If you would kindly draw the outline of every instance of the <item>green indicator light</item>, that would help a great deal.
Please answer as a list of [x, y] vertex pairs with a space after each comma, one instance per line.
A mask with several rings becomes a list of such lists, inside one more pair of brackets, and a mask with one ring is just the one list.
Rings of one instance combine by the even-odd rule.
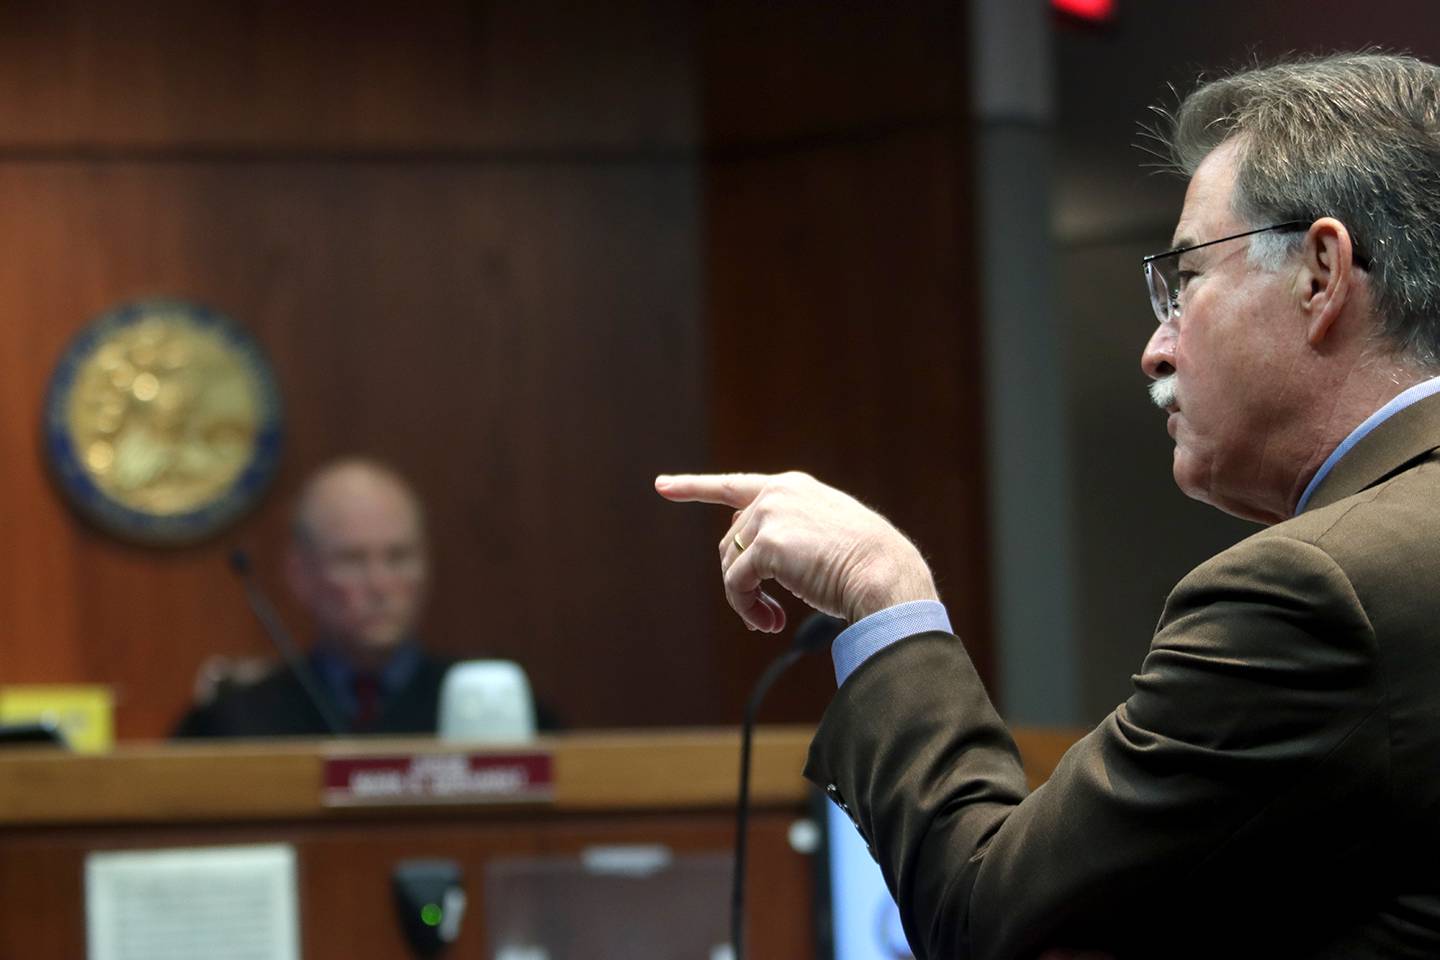
[[443, 914], [439, 905], [432, 903], [428, 903], [421, 908], [420, 916], [423, 923], [431, 927], [436, 927], [441, 923]]

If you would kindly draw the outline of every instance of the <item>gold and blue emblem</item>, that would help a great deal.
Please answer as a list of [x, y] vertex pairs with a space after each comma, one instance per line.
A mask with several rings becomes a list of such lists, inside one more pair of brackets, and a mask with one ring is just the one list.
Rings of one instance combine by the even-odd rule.
[[283, 437], [282, 407], [275, 377], [257, 342], [233, 320], [204, 306], [180, 301], [152, 300], [122, 306], [96, 319], [71, 342], [52, 377], [45, 404], [44, 441], [49, 462], [66, 496], [82, 515], [107, 531], [129, 540], [168, 545], [199, 541], [229, 526], [260, 499], [278, 469]]

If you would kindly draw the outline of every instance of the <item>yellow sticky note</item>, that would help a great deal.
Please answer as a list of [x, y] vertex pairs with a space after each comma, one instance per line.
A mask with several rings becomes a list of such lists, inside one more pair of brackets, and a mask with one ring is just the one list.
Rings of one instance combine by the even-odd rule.
[[111, 750], [114, 740], [113, 726], [114, 698], [110, 687], [98, 685], [60, 685], [36, 684], [0, 686], [0, 723], [10, 724], [36, 722], [51, 722], [61, 730], [68, 745], [78, 752], [99, 753]]

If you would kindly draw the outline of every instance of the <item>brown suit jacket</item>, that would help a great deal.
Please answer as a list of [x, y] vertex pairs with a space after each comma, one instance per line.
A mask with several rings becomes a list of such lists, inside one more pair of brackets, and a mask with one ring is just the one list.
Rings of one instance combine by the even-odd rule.
[[805, 773], [846, 806], [883, 868], [919, 958], [1028, 958], [1049, 947], [1098, 948], [1121, 957], [1440, 957], [1440, 397], [1431, 397], [1390, 418], [1339, 461], [1301, 517], [1267, 528], [1193, 570], [1172, 591], [1130, 697], [1066, 755], [1047, 784], [1028, 795], [1015, 748], [957, 638], [947, 634], [918, 634], [877, 653], [842, 684], [817, 733]]

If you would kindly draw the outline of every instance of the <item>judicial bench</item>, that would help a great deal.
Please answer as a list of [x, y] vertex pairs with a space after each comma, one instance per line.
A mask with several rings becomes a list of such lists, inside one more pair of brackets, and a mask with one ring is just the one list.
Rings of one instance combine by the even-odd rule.
[[[497, 891], [521, 874], [504, 872], [507, 864], [598, 864], [602, 873], [617, 850], [623, 871], [627, 851], [662, 852], [710, 877], [700, 909], [724, 932], [728, 908], [728, 875], [737, 782], [739, 733], [728, 730], [575, 733], [505, 750], [415, 740], [269, 741], [128, 745], [104, 755], [75, 755], [48, 748], [15, 748], [0, 752], [0, 958], [80, 958], [86, 956], [86, 859], [95, 852], [279, 843], [293, 847], [302, 956], [308, 960], [410, 957], [392, 903], [391, 872], [397, 862], [414, 858], [450, 858], [463, 868], [468, 907], [450, 958], [493, 958]], [[811, 919], [815, 867], [791, 828], [810, 815], [810, 788], [800, 775], [811, 730], [778, 726], [757, 731], [753, 756], [748, 941], [754, 958], [807, 958], [816, 952]], [[1016, 731], [1032, 784], [1044, 779], [1078, 732]], [[403, 793], [416, 764], [437, 766], [441, 790], [420, 797]], [[494, 795], [445, 794], [444, 784], [468, 777]], [[603, 918], [615, 927], [642, 929], [637, 913]], [[551, 953], [552, 960], [590, 955], [580, 943]], [[567, 898], [566, 910], [583, 910], [584, 894]]]

